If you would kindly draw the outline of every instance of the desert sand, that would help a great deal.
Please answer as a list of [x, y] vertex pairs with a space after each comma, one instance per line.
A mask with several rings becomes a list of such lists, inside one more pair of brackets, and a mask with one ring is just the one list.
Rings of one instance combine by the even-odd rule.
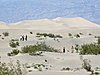
[[[96, 43], [97, 41], [98, 40], [94, 37], [96, 36], [100, 36], [100, 26], [94, 23], [88, 21], [82, 18], [78, 17], [79, 18], [62, 18], [50, 19], [32, 20], [28, 20], [22, 21], [15, 23], [9, 23], [9, 24], [2, 22], [0, 22], [0, 51], [1, 61], [7, 63], [9, 63], [10, 60], [13, 60], [13, 62], [16, 62], [16, 60], [21, 60], [19, 61], [23, 64], [27, 63], [30, 65], [34, 63], [35, 64], [43, 64], [45, 65], [47, 69], [44, 69], [43, 67], [43, 71], [39, 72], [41, 71], [36, 70], [32, 67], [31, 67], [27, 69], [28, 72], [25, 74], [28, 75], [64, 75], [90, 75], [90, 73], [83, 69], [81, 69], [82, 65], [82, 61], [81, 61], [79, 53], [76, 53], [75, 50], [72, 54], [72, 50], [71, 47], [76, 45], [74, 44], [76, 44], [80, 45], [88, 43]], [[52, 47], [57, 49], [61, 52], [64, 46], [66, 50], [65, 53], [45, 52], [42, 55], [44, 56], [31, 56], [28, 54], [19, 54], [15, 56], [7, 56], [7, 52], [8, 53], [12, 51], [12, 49], [9, 45], [9, 41], [12, 39], [19, 39], [20, 35], [26, 35], [28, 36], [28, 40], [26, 41], [19, 41], [20, 46], [17, 48], [19, 49], [24, 46], [28, 45], [32, 45], [37, 43], [38, 42], [44, 42], [44, 40], [46, 44]], [[63, 38], [58, 38], [59, 42], [53, 39], [47, 37], [42, 40], [40, 40], [36, 37], [36, 33], [49, 33], [58, 34], [63, 36]], [[100, 66], [100, 55], [83, 55], [83, 58], [91, 60], [92, 69], [93, 68]], [[67, 71], [62, 71], [61, 69], [65, 67], [69, 67], [73, 70]], [[1, 34], [4, 32], [9, 32], [9, 36], [5, 37]], [[84, 35], [80, 35], [80, 38], [77, 38], [73, 35], [81, 33]], [[70, 37], [69, 37], [68, 33], [70, 33], [74, 36]], [[31, 31], [34, 34], [30, 34]], [[45, 60], [48, 60], [48, 62], [45, 62]], [[28, 70], [32, 70], [31, 71], [30, 73]], [[76, 69], [79, 68], [79, 70]], [[89, 35], [90, 34], [92, 35]], [[5, 39], [2, 39], [3, 38]]]

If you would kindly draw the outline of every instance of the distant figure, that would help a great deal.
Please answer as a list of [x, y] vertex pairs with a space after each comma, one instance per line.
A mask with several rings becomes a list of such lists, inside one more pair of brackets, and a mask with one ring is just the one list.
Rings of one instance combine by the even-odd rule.
[[22, 41], [22, 35], [20, 35], [20, 41]]
[[25, 40], [27, 41], [27, 36], [26, 34]]
[[47, 60], [44, 61], [47, 62]]
[[63, 47], [63, 53], [65, 53], [65, 47]]
[[22, 37], [22, 41], [24, 41], [24, 34]]

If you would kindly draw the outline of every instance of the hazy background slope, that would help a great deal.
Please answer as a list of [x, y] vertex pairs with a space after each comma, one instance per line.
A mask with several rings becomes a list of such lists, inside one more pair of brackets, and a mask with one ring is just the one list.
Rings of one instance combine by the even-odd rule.
[[62, 17], [82, 17], [89, 20], [94, 22], [100, 24], [100, 0], [0, 0], [0, 21], [9, 22], [16, 22], [24, 20], [37, 19], [51, 18]]

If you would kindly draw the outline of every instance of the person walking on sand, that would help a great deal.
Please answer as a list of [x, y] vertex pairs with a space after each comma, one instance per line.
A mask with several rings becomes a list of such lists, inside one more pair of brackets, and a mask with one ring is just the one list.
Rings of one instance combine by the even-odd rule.
[[22, 41], [24, 41], [24, 34], [22, 37]]
[[22, 36], [21, 34], [19, 39], [20, 39], [21, 42], [22, 40]]
[[63, 47], [63, 53], [65, 53], [65, 47]]
[[25, 38], [26, 42], [28, 38], [26, 34]]

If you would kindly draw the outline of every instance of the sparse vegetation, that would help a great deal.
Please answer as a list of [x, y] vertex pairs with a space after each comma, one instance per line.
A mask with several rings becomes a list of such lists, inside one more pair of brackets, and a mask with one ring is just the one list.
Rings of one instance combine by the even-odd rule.
[[81, 35], [83, 35], [83, 33], [78, 33]]
[[30, 34], [33, 34], [33, 32], [30, 32]]
[[60, 35], [55, 35], [51, 33], [47, 34], [48, 33], [38, 33], [36, 34], [37, 36], [35, 37], [43, 37], [41, 36], [45, 37], [56, 38], [64, 38]]
[[91, 73], [91, 69], [90, 60], [86, 59], [83, 59], [83, 63], [82, 66], [86, 71], [90, 71]]
[[90, 54], [94, 55], [92, 54], [98, 55], [96, 54], [100, 54], [100, 38], [98, 38], [98, 43], [91, 44], [93, 43], [89, 44], [85, 44], [81, 46], [80, 50], [80, 54], [85, 55]]
[[20, 51], [18, 49], [14, 49], [14, 51], [13, 49], [11, 53], [8, 53], [8, 56], [13, 56], [17, 55]]
[[79, 45], [77, 44], [75, 44], [75, 49], [77, 54], [79, 51]]
[[20, 42], [16, 41], [11, 40], [9, 44], [11, 46], [9, 47], [16, 48], [18, 45], [19, 47], [19, 43]]
[[6, 37], [10, 35], [8, 34], [10, 33], [6, 32], [1, 33]]
[[18, 60], [17, 61], [15, 66], [11, 61], [9, 64], [3, 63], [0, 61], [0, 75], [24, 75], [22, 74], [26, 75], [27, 73], [25, 72], [27, 72], [23, 66], [22, 66]]
[[[35, 45], [31, 45], [22, 47], [20, 51], [17, 49], [12, 50], [12, 52], [7, 54], [9, 55], [7, 56], [13, 56], [18, 54], [19, 53], [29, 53], [29, 55], [41, 55], [42, 53], [42, 51], [53, 52], [58, 52], [57, 49], [55, 49], [52, 47], [46, 45], [45, 42], [40, 42], [42, 43], [38, 43]], [[12, 42], [10, 45], [11, 45], [11, 47], [15, 48], [16, 46], [17, 44], [17, 46], [20, 45]]]
[[38, 43], [35, 45], [33, 45], [22, 47], [22, 53], [29, 53], [31, 55], [38, 55], [42, 53], [39, 51], [44, 51], [53, 52], [57, 52], [57, 50], [49, 46], [47, 46], [44, 42], [42, 43]]
[[66, 68], [62, 68], [61, 71], [67, 71], [72, 70], [68, 67]]
[[72, 34], [70, 33], [67, 35], [72, 36]]
[[90, 36], [93, 34], [89, 33], [89, 37]]
[[92, 54], [98, 55], [96, 54], [100, 54], [100, 44], [84, 44], [86, 45], [82, 45], [80, 50], [80, 54], [85, 55], [90, 54], [94, 55]]
[[74, 35], [76, 38], [80, 38], [80, 36], [81, 35], [78, 34]]
[[100, 37], [98, 37], [98, 44], [100, 44]]

